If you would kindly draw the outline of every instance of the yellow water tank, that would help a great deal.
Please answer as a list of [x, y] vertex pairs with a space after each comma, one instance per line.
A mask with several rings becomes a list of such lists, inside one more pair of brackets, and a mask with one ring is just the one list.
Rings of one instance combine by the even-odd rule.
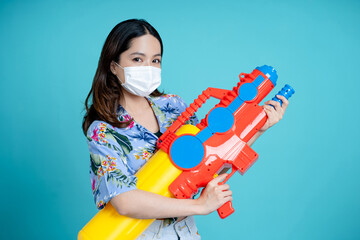
[[[119, 215], [109, 201], [105, 207], [96, 214], [83, 228], [78, 235], [78, 240], [133, 240], [135, 239], [152, 224], [155, 219], [137, 219], [125, 216]], [[143, 190], [169, 197], [173, 197], [173, 196], [168, 189], [169, 185], [180, 175], [182, 171], [175, 167], [170, 160], [168, 154], [159, 149], [135, 175], [137, 176], [137, 188]], [[198, 128], [192, 125], [184, 125], [175, 133], [179, 136], [185, 134], [190, 134], [194, 135], [200, 131]]]

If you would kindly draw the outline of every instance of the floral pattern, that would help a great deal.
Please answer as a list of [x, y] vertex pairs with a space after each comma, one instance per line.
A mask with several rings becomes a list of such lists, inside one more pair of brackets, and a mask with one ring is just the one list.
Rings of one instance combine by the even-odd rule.
[[[137, 178], [134, 174], [143, 166], [156, 150], [156, 146], [157, 136], [133, 120], [127, 128], [116, 128], [105, 122], [101, 121], [94, 121], [90, 126], [87, 133], [87, 138], [90, 154], [90, 175], [91, 185], [95, 203], [99, 210], [103, 208], [112, 197], [130, 190], [136, 189]], [[166, 130], [187, 107], [186, 103], [177, 95], [168, 94], [158, 97], [146, 97], [154, 112], [160, 127], [160, 132], [164, 133]], [[130, 121], [131, 117], [122, 106], [119, 106], [117, 113], [120, 121]], [[187, 123], [195, 125], [199, 122], [194, 114]]]

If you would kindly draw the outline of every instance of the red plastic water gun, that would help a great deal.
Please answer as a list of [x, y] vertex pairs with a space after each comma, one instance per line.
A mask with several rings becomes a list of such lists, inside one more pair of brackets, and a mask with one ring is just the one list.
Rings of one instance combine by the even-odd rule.
[[[158, 147], [167, 153], [175, 166], [183, 171], [170, 185], [168, 190], [177, 198], [190, 198], [197, 193], [199, 188], [206, 187], [209, 181], [213, 180], [214, 175], [231, 168], [231, 172], [221, 184], [223, 184], [237, 171], [242, 175], [253, 165], [258, 158], [258, 155], [247, 143], [264, 124], [267, 120], [267, 116], [263, 108], [258, 105], [270, 92], [276, 84], [277, 78], [277, 74], [274, 68], [264, 65], [253, 70], [250, 74], [242, 73], [239, 75], [240, 81], [232, 90], [228, 90], [213, 88], [208, 88], [188, 107], [158, 140]], [[174, 133], [211, 97], [221, 100], [206, 116], [197, 126], [201, 130], [196, 135], [188, 134], [178, 136]], [[218, 209], [218, 213], [221, 218], [225, 218], [234, 212], [231, 202], [228, 202]], [[295, 92], [289, 85], [286, 85], [278, 94], [288, 98]], [[274, 97], [273, 100], [283, 103], [280, 99]]]

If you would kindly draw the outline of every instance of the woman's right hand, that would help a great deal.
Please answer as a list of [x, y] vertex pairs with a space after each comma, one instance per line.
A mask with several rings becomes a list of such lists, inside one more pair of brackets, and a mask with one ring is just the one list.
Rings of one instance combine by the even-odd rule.
[[200, 198], [196, 199], [201, 207], [201, 214], [206, 215], [216, 210], [222, 206], [224, 204], [229, 201], [232, 201], [232, 191], [229, 190], [229, 186], [230, 185], [226, 184], [219, 185], [219, 183], [225, 179], [228, 174], [226, 173], [220, 175], [209, 182], [206, 187], [202, 192]]

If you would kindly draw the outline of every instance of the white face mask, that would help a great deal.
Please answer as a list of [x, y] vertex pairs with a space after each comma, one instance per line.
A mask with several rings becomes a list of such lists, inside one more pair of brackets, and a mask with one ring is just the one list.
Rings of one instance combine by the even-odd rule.
[[156, 89], [160, 86], [161, 82], [161, 69], [156, 67], [148, 66], [126, 67], [121, 67], [118, 63], [114, 63], [120, 67], [120, 68], [124, 69], [125, 83], [121, 83], [122, 87], [123, 87], [129, 92], [135, 95], [142, 96], [148, 96]]

